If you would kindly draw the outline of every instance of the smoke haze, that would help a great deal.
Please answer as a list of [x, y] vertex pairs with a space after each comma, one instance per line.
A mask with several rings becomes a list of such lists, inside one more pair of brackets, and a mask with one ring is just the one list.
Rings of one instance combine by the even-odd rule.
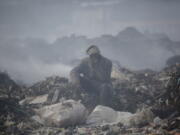
[[180, 14], [180, 0], [138, 0], [134, 1], [130, 0], [51, 0], [0, 0], [0, 69], [5, 70], [14, 78], [25, 83], [30, 84], [42, 79], [47, 76], [53, 75], [68, 76], [69, 72], [73, 66], [77, 64], [79, 60], [86, 56], [85, 51], [89, 45], [94, 44], [99, 46], [103, 55], [115, 61], [119, 61], [121, 65], [134, 69], [140, 69], [149, 68], [157, 70], [165, 66], [165, 62], [169, 57], [180, 54]]

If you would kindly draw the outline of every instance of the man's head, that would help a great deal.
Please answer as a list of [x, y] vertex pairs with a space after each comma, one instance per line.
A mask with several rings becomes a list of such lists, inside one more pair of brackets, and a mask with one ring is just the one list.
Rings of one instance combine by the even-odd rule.
[[97, 63], [100, 58], [101, 57], [99, 48], [97, 46], [93, 45], [92, 45], [87, 49], [86, 53], [87, 51], [87, 53], [90, 57], [92, 61], [92, 62]]
[[100, 51], [98, 47], [94, 45], [91, 45], [86, 51], [89, 56], [96, 54], [100, 54]]

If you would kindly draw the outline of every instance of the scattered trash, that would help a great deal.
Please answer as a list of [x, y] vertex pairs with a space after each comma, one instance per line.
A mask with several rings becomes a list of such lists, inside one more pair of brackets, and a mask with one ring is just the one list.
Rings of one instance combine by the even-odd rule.
[[[167, 67], [158, 72], [149, 70], [133, 71], [130, 70], [117, 65], [113, 69], [112, 79], [113, 89], [112, 104], [107, 107], [98, 105], [97, 96], [95, 93], [89, 93], [84, 90], [77, 88], [70, 84], [66, 78], [62, 78], [57, 76], [49, 77], [45, 80], [37, 83], [30, 87], [19, 86], [4, 72], [0, 73], [0, 134], [14, 134], [21, 135], [19, 134], [34, 135], [44, 135], [55, 134], [59, 135], [68, 134], [76, 134], [74, 135], [83, 134], [120, 134], [157, 135], [164, 135], [168, 134], [172, 135], [176, 135], [180, 134], [180, 85], [179, 81], [180, 75], [180, 64], [176, 64]], [[87, 111], [89, 111], [89, 117]]]

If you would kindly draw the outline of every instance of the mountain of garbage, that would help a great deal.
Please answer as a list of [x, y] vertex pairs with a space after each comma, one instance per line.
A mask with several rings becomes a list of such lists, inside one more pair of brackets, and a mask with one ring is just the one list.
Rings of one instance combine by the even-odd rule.
[[145, 70], [133, 71], [116, 64], [113, 65], [113, 69], [111, 77], [112, 79], [113, 89], [112, 104], [109, 106], [98, 105], [97, 98], [98, 98], [96, 94], [90, 94], [83, 90], [75, 87], [69, 82], [67, 78], [56, 76], [49, 77], [42, 81], [36, 83], [30, 87], [22, 87], [15, 83], [6, 73], [2, 72], [0, 74], [0, 134], [5, 135], [65, 135], [119, 135], [117, 134], [125, 135], [129, 134], [146, 135], [146, 134], [153, 135], [180, 135], [180, 65], [176, 63], [175, 65], [170, 65], [159, 72], [150, 70]]

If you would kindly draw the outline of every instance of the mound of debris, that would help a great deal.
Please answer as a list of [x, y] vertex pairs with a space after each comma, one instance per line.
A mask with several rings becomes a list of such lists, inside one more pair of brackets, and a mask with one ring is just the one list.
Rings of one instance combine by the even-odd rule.
[[13, 81], [6, 72], [0, 72], [0, 97], [11, 97], [19, 99], [23, 98], [22, 88]]
[[3, 135], [8, 135], [6, 134], [12, 135], [10, 134], [18, 135], [22, 135], [30, 133], [31, 131], [36, 129], [41, 126], [40, 125], [40, 124], [34, 121], [30, 118], [33, 114], [33, 111], [30, 109], [19, 105], [17, 100], [13, 98], [0, 98], [0, 134]]
[[49, 93], [62, 86], [63, 85], [68, 83], [68, 79], [61, 77], [57, 76], [54, 76], [46, 78], [46, 80], [39, 82], [35, 84], [26, 90], [26, 96], [37, 96]]
[[178, 64], [165, 68], [166, 73], [170, 76], [170, 80], [169, 78], [166, 88], [166, 91], [160, 95], [160, 96], [158, 101], [160, 101], [153, 106], [156, 106], [159, 113], [159, 117], [163, 117], [167, 120], [166, 125], [167, 123], [166, 129], [169, 130], [173, 130], [180, 129], [180, 64]]
[[0, 134], [3, 135], [12, 134], [16, 135], [25, 134], [29, 133], [31, 130], [35, 129], [36, 126], [37, 128], [39, 124], [31, 120], [30, 117], [33, 113], [34, 112], [30, 109], [19, 105], [19, 100], [23, 98], [22, 88], [18, 85], [10, 78], [8, 74], [4, 72], [0, 72]]
[[[127, 112], [118, 112], [110, 108], [101, 106], [97, 106], [87, 118], [87, 124], [91, 125], [80, 125], [75, 127], [71, 127], [58, 129], [54, 128], [46, 129], [43, 128], [44, 134], [52, 133], [61, 135], [66, 134], [77, 134], [75, 135], [84, 134], [106, 134], [104, 135], [120, 134], [125, 135], [130, 134], [147, 135], [145, 134], [160, 135], [178, 135], [180, 132], [179, 98], [180, 96], [179, 94], [180, 70], [179, 64], [174, 66], [168, 67], [160, 72], [155, 72], [147, 70], [143, 71], [132, 71], [125, 69], [119, 69], [121, 75], [116, 74], [117, 78], [113, 78], [114, 93], [114, 102], [117, 108], [122, 111], [129, 111]], [[43, 134], [38, 130], [33, 131], [37, 134]], [[129, 113], [131, 112], [137, 112], [135, 113]]]
[[[162, 135], [170, 134], [174, 135], [178, 135], [180, 128], [180, 65], [176, 64], [168, 67], [159, 72], [148, 70], [132, 71], [117, 65], [113, 69], [112, 78], [113, 90], [112, 105], [108, 107], [98, 105], [98, 98], [96, 94], [87, 92], [88, 91], [77, 88], [67, 81], [68, 79], [56, 76], [50, 77], [43, 81], [37, 83], [23, 91], [24, 99], [20, 98], [15, 98], [22, 95], [18, 93], [18, 89], [22, 91], [21, 87], [16, 84], [6, 75], [2, 76], [1, 84], [1, 89], [6, 92], [7, 92], [4, 97], [1, 93], [0, 104], [1, 109], [0, 112], [0, 130], [2, 134], [17, 134], [44, 135], [55, 134], [59, 135], [70, 134], [76, 135], [83, 134], [103, 134], [107, 135], [116, 134], [134, 134], [143, 135], [147, 134]], [[14, 93], [15, 97], [9, 94], [9, 86], [13, 86]]]
[[[167, 73], [168, 68], [160, 72], [156, 72], [151, 70], [131, 71], [118, 65], [114, 65], [112, 75], [113, 92], [111, 107], [116, 110], [121, 111], [128, 111], [134, 113], [139, 109], [149, 106], [153, 105], [160, 95], [165, 92], [167, 83], [170, 77]], [[56, 76], [46, 78], [46, 80], [39, 82], [35, 84], [31, 87], [26, 90], [25, 94], [29, 102], [32, 102], [36, 96], [47, 97], [44, 95], [48, 95], [47, 101], [42, 101], [46, 104], [52, 104], [60, 102], [66, 100], [70, 99], [79, 100], [90, 110], [91, 110], [98, 105], [98, 98], [95, 92], [90, 93], [85, 90], [77, 88], [67, 81], [68, 79]]]
[[94, 93], [89, 93], [86, 91], [82, 89], [80, 89], [76, 87], [70, 83], [68, 81], [66, 78], [61, 78], [57, 76], [53, 76], [48, 78], [44, 81], [38, 83], [27, 89], [26, 96], [26, 98], [20, 102], [23, 104], [26, 103], [33, 104], [37, 104], [37, 102], [39, 102], [41, 107], [42, 104], [47, 105], [54, 104], [60, 102], [62, 102], [66, 100], [71, 99], [78, 101], [78, 100], [82, 102], [87, 108], [92, 109], [96, 106], [98, 102], [97, 101], [98, 98], [96, 94]]
[[154, 104], [155, 100], [155, 98], [159, 95], [164, 91], [165, 91], [165, 84], [164, 82], [160, 80], [160, 77], [164, 78], [164, 76], [160, 75], [162, 76], [159, 75], [160, 73], [150, 70], [132, 71], [125, 68], [122, 68], [121, 66], [117, 66], [113, 73], [113, 82], [112, 80], [114, 91], [114, 98], [113, 96], [114, 103], [112, 107], [116, 110], [135, 112], [136, 112], [138, 107], [138, 109]]

